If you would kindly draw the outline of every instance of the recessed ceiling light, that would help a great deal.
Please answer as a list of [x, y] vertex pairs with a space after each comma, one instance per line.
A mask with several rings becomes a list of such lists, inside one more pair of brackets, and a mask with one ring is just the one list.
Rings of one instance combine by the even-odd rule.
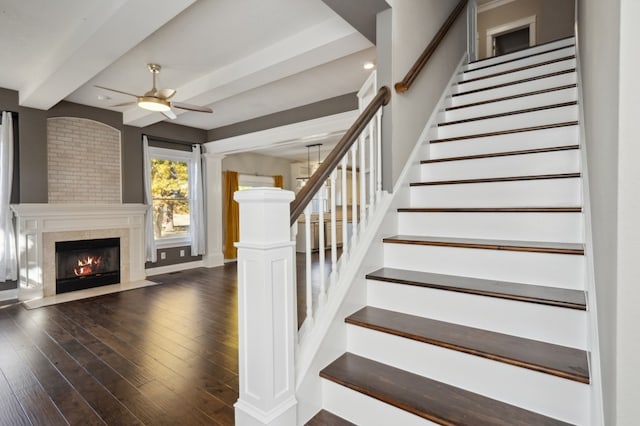
[[364, 62], [363, 68], [366, 70], [370, 70], [374, 68], [375, 66], [376, 65], [372, 62], [366, 62], [365, 64]]
[[112, 99], [112, 98], [106, 95], [98, 95], [98, 100], [103, 101], [107, 101]]

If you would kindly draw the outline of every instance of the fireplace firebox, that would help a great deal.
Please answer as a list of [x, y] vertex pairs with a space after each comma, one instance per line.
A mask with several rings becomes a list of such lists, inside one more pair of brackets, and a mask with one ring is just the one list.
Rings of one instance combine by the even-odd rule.
[[107, 285], [120, 283], [120, 238], [105, 238], [99, 239], [55, 242], [56, 257], [56, 294]]

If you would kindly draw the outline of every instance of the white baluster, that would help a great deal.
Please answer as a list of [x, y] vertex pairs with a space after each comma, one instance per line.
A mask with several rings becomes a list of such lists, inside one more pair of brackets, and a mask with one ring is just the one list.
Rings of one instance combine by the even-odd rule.
[[382, 111], [381, 107], [376, 114], [376, 142], [377, 150], [376, 148], [377, 158], [377, 167], [376, 174], [377, 178], [376, 193], [376, 202], [379, 202], [380, 200], [382, 188], [381, 184], [382, 172], [382, 158], [381, 151], [382, 131], [381, 127]]
[[366, 204], [367, 200], [366, 195], [366, 181], [365, 140], [365, 136], [361, 135], [358, 141], [360, 154], [360, 195], [359, 199], [360, 203], [360, 234], [366, 226]]
[[304, 211], [305, 217], [305, 265], [306, 277], [305, 275], [306, 283], [306, 316], [305, 321], [310, 327], [313, 323], [313, 300], [311, 276], [312, 271], [311, 246], [311, 203], [307, 205]]
[[320, 283], [319, 306], [323, 306], [326, 301], [326, 295], [325, 252], [325, 234], [324, 211], [324, 200], [321, 196], [324, 189], [324, 182], [323, 185], [318, 192], [318, 202], [319, 206], [318, 219], [319, 241], [319, 265]]
[[342, 247], [341, 264], [344, 265], [346, 261], [348, 254], [349, 243], [348, 238], [348, 223], [347, 219], [348, 213], [347, 206], [348, 204], [347, 189], [348, 169], [347, 171], [348, 157], [348, 152], [342, 159], [341, 165], [342, 169], [341, 175], [342, 179], [342, 195], [341, 199], [342, 205]]
[[369, 210], [368, 212], [370, 218], [374, 209], [375, 201], [375, 178], [374, 155], [375, 151], [374, 149], [375, 137], [374, 120], [370, 120], [368, 127], [369, 139], [368, 137], [369, 145], [368, 143], [369, 155]]
[[330, 204], [331, 220], [331, 259], [331, 284], [335, 283], [337, 270], [337, 241], [336, 223], [337, 225], [336, 216], [336, 190], [337, 168], [332, 171], [330, 178], [330, 196], [331, 200]]
[[350, 248], [353, 248], [357, 240], [358, 236], [358, 213], [357, 209], [358, 205], [357, 184], [357, 143], [354, 143], [351, 150], [352, 164], [351, 163], [352, 171], [352, 195], [351, 199], [352, 207], [352, 235], [350, 244]]

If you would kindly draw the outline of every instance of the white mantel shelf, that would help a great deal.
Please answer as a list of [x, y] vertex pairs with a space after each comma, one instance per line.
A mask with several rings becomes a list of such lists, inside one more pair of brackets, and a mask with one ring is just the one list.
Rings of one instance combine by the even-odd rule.
[[10, 205], [16, 217], [19, 269], [18, 298], [23, 301], [37, 299], [55, 294], [55, 242], [82, 239], [118, 237], [121, 242], [121, 279], [123, 283], [145, 279], [144, 224], [144, 216], [148, 208], [142, 204], [33, 204]]

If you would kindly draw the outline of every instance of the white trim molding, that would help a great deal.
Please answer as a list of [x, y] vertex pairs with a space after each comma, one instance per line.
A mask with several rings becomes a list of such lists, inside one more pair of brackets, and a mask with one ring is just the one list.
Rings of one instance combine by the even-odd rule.
[[121, 283], [145, 280], [144, 264], [145, 260], [144, 241], [144, 216], [147, 209], [145, 205], [139, 204], [19, 204], [10, 206], [17, 219], [18, 257], [19, 269], [18, 296], [21, 301], [36, 299], [55, 294], [55, 242], [89, 238], [100, 238], [119, 237], [121, 241]]
[[500, 7], [516, 1], [517, 0], [493, 0], [477, 6], [477, 13], [481, 13]]

